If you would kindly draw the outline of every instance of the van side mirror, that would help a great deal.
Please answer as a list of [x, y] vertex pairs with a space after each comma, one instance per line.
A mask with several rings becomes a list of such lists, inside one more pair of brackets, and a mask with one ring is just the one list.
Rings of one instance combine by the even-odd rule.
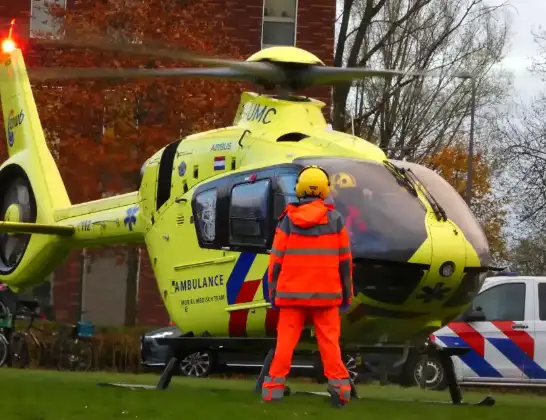
[[468, 311], [468, 312], [464, 314], [463, 318], [463, 322], [484, 322], [486, 321], [486, 317], [480, 307], [476, 307], [478, 308], [473, 308]]

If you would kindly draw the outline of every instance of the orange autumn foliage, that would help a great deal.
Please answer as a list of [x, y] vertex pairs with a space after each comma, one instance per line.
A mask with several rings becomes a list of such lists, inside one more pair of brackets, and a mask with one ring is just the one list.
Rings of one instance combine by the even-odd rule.
[[[489, 242], [494, 260], [501, 260], [506, 257], [507, 252], [506, 245], [503, 235], [503, 228], [506, 222], [506, 212], [504, 208], [504, 201], [495, 196], [492, 187], [492, 183], [494, 172], [493, 166], [482, 153], [477, 152], [473, 160], [472, 183], [472, 196], [471, 209], [483, 228]], [[467, 184], [468, 150], [465, 144], [455, 144], [443, 148], [436, 154], [425, 159], [423, 164], [436, 171], [453, 186], [460, 195], [465, 199]]]
[[[32, 86], [48, 143], [53, 151], [72, 201], [79, 202], [99, 198], [104, 195], [132, 190], [136, 188], [140, 168], [147, 159], [170, 142], [190, 134], [232, 124], [242, 86], [234, 82], [187, 79], [148, 78], [113, 81], [65, 81]], [[55, 16], [59, 30], [75, 38], [95, 34], [117, 41], [153, 41], [198, 52], [229, 57], [241, 58], [222, 25], [226, 15], [220, 15], [212, 3], [206, 0], [138, 0], [138, 7], [128, 7], [126, 0], [74, 0], [68, 9], [50, 6], [50, 13]], [[27, 67], [142, 67], [151, 68], [185, 66], [190, 65], [172, 60], [157, 60], [147, 57], [71, 48], [47, 48], [31, 40], [25, 52]], [[6, 139], [1, 139], [2, 149]]]

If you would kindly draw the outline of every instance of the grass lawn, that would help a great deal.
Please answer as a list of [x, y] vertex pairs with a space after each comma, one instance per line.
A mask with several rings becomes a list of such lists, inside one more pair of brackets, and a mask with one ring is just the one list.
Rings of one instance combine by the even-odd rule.
[[[330, 420], [334, 414], [344, 419], [355, 419], [423, 420], [424, 415], [443, 420], [457, 420], [474, 418], [482, 420], [543, 419], [546, 408], [546, 398], [532, 395], [497, 395], [497, 406], [491, 407], [453, 406], [428, 404], [423, 401], [448, 401], [448, 392], [427, 392], [416, 388], [404, 389], [394, 386], [384, 387], [368, 385], [359, 387], [360, 399], [339, 410], [330, 407], [325, 397], [310, 395], [295, 395], [285, 398], [281, 403], [263, 404], [258, 395], [252, 392], [254, 382], [245, 380], [174, 378], [170, 388], [165, 391], [97, 387], [98, 382], [119, 382], [145, 384], [155, 384], [158, 376], [97, 373], [67, 373], [2, 369], [0, 371], [0, 418], [4, 420], [19, 419], [23, 420], [108, 419], [213, 419], [232, 420], [245, 418], [260, 419], [297, 419]], [[326, 386], [301, 383], [294, 380], [291, 385], [293, 391], [303, 390], [324, 391]], [[466, 392], [465, 397], [468, 402], [476, 402], [482, 399], [486, 394]], [[398, 401], [402, 399], [413, 401]]]

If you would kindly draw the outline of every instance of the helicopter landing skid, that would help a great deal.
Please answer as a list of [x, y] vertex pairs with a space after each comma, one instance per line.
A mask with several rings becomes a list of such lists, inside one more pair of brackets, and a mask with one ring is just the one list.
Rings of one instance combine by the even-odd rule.
[[[427, 403], [438, 404], [465, 405], [483, 406], [490, 407], [495, 405], [496, 401], [493, 396], [487, 396], [479, 402], [474, 404], [470, 404], [463, 401], [462, 391], [456, 377], [452, 357], [453, 356], [461, 353], [461, 349], [442, 348], [429, 341], [427, 344], [427, 348], [435, 352], [443, 366], [445, 374], [449, 392], [451, 399], [451, 403], [447, 402], [430, 401]], [[425, 389], [426, 383], [426, 373], [427, 366], [426, 359], [429, 353], [425, 351], [422, 365], [424, 370], [421, 376], [419, 385], [423, 389]], [[463, 354], [467, 352], [464, 350]]]

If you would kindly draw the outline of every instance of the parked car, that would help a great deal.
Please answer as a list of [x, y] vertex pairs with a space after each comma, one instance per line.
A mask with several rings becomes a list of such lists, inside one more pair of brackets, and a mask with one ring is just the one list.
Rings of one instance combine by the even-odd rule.
[[[213, 373], [229, 371], [247, 371], [260, 373], [266, 354], [262, 353], [239, 353], [217, 350], [205, 350], [189, 355], [181, 361], [178, 372], [182, 376], [205, 377]], [[156, 338], [182, 335], [180, 331], [176, 326], [172, 325], [148, 332], [141, 337], [141, 364], [151, 370], [163, 369], [168, 361], [169, 355], [168, 347], [157, 343]], [[317, 362], [319, 358], [308, 355], [294, 355], [291, 374], [315, 377], [318, 381], [323, 382], [322, 369]], [[357, 383], [360, 378], [359, 370], [360, 360], [359, 355], [345, 355], [345, 362], [352, 379]]]
[[[487, 279], [468, 310], [446, 326], [433, 333], [432, 338], [439, 346], [469, 348], [468, 352], [461, 356], [453, 356], [456, 377], [462, 385], [513, 386], [546, 386], [546, 277], [508, 276], [500, 276]], [[436, 378], [434, 388], [445, 386], [444, 372], [438, 360], [433, 356], [426, 361], [432, 365], [429, 374]], [[414, 374], [418, 376], [422, 370], [422, 365], [417, 364], [414, 369]]]

